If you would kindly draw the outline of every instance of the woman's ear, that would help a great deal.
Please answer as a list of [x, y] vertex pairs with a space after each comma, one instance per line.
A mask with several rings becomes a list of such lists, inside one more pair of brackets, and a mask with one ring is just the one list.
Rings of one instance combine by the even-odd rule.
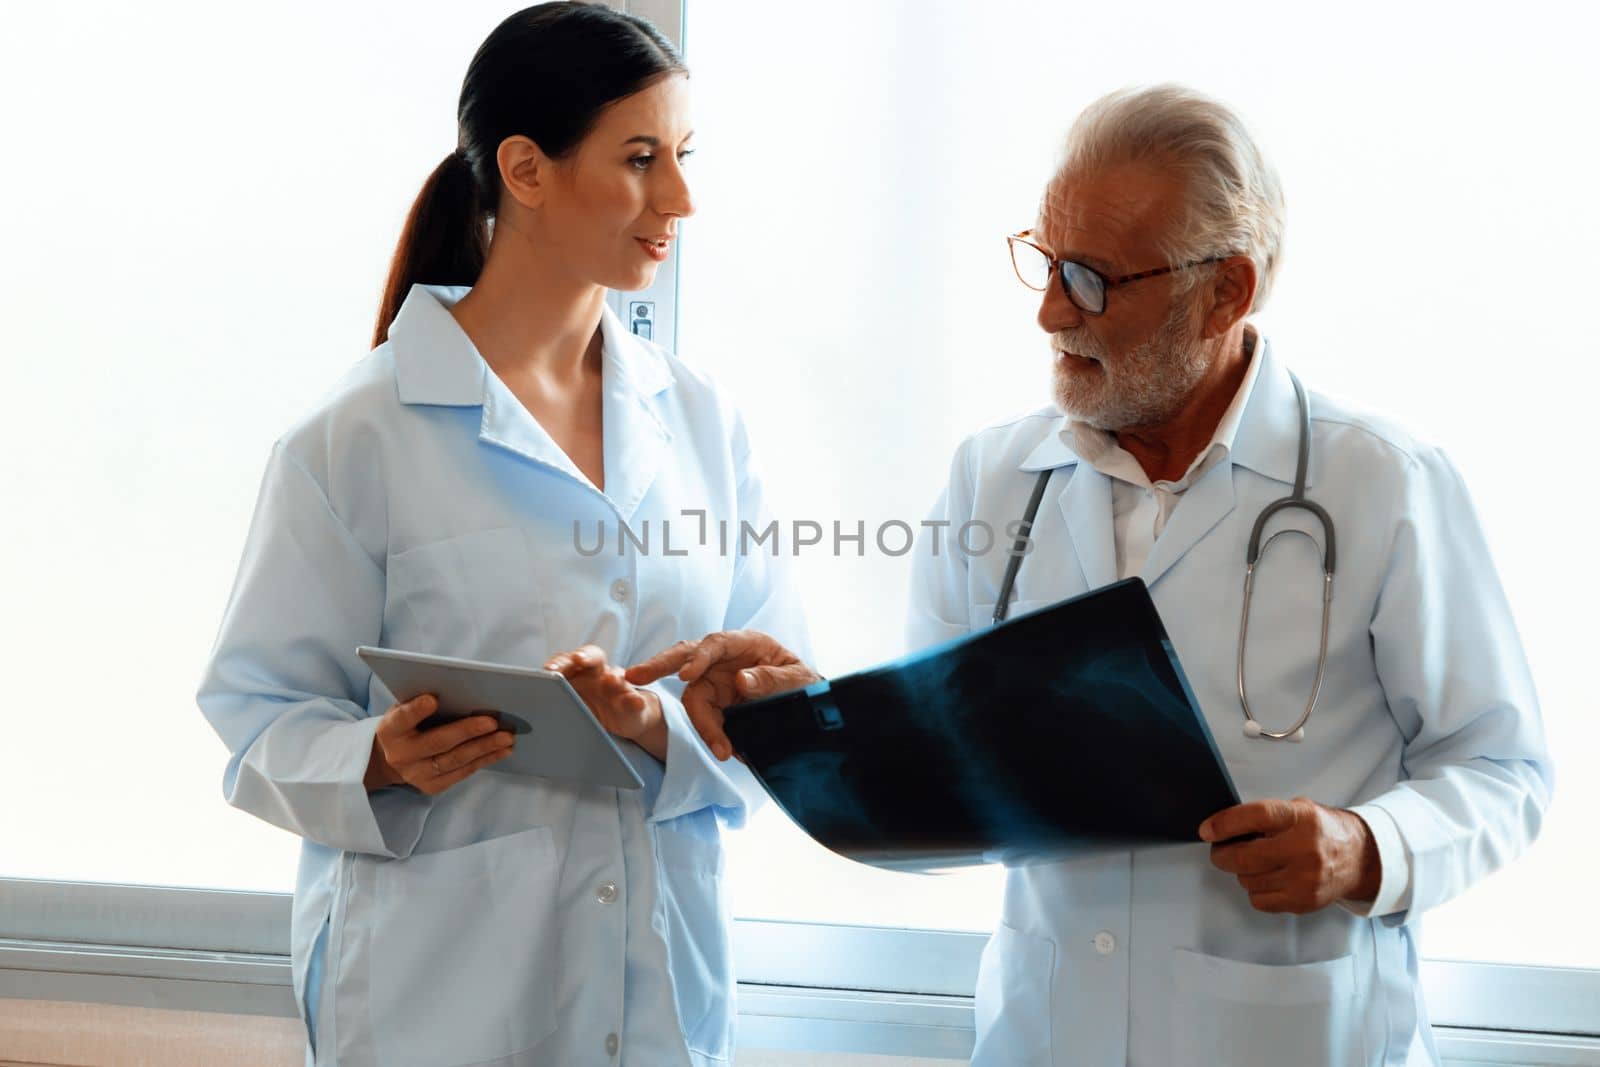
[[547, 196], [553, 163], [532, 139], [516, 134], [503, 140], [497, 150], [497, 164], [505, 194], [527, 209], [536, 209], [541, 206]]
[[1202, 335], [1207, 338], [1223, 336], [1248, 315], [1252, 307], [1258, 283], [1255, 264], [1248, 256], [1236, 255], [1227, 258], [1219, 264], [1213, 283], [1209, 288], [1210, 300]]

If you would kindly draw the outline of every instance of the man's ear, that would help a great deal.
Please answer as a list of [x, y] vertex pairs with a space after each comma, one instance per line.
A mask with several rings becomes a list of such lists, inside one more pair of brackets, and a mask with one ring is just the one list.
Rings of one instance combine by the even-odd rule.
[[1255, 265], [1248, 256], [1236, 255], [1227, 258], [1218, 265], [1214, 279], [1208, 290], [1210, 297], [1202, 333], [1205, 338], [1224, 336], [1250, 313], [1258, 285], [1258, 278]]
[[529, 210], [541, 207], [547, 196], [554, 163], [533, 140], [520, 134], [503, 139], [497, 150], [497, 163], [504, 193]]

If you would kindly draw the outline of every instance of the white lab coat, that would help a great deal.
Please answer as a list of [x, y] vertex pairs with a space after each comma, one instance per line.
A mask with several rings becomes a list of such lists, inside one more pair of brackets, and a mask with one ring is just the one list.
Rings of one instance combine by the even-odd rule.
[[[1299, 796], [1392, 818], [1410, 862], [1409, 909], [1370, 919], [1335, 905], [1305, 916], [1258, 913], [1234, 877], [1211, 867], [1206, 844], [1181, 845], [1010, 869], [1001, 920], [982, 957], [976, 1003], [978, 1067], [1355, 1067], [1438, 1063], [1417, 978], [1416, 918], [1518, 855], [1536, 835], [1553, 784], [1536, 699], [1516, 629], [1464, 486], [1442, 453], [1395, 426], [1314, 394], [1308, 496], [1332, 513], [1337, 559], [1326, 679], [1302, 744], [1248, 738], [1235, 686], [1246, 540], [1263, 506], [1290, 493], [1296, 467], [1299, 415], [1291, 381], [1268, 347], [1229, 458], [1198, 477], [1177, 506], [1141, 570], [1242, 799]], [[1022, 516], [1039, 470], [1059, 468], [1042, 503], [1009, 611], [1013, 617], [1116, 580], [1111, 481], [1068, 449], [1065, 417], [1051, 408], [977, 433], [960, 445], [933, 517], [951, 522], [937, 558], [925, 543], [917, 548], [909, 638], [917, 648], [988, 626], [1007, 557], [1002, 550], [969, 559], [955, 543], [962, 522], [984, 518], [995, 530]], [[1252, 707], [1268, 728], [1284, 729], [1303, 709], [1314, 676], [1321, 621], [1320, 549], [1298, 536], [1275, 542], [1257, 572], [1246, 661]], [[1314, 519], [1296, 508], [1274, 517], [1267, 532], [1293, 525], [1324, 541]], [[1116, 753], [1060, 753], [1063, 775], [1082, 759], [1116, 759]]]
[[[740, 764], [715, 762], [687, 722], [675, 680], [658, 685], [671, 731], [665, 767], [630, 742], [618, 741], [647, 784], [639, 792], [482, 771], [432, 799], [402, 785], [367, 794], [362, 784], [377, 721], [395, 699], [354, 653], [363, 644], [535, 666], [554, 653], [594, 642], [620, 665], [721, 627], [758, 627], [803, 647], [806, 639], [781, 557], [720, 552], [715, 524], [768, 521], [740, 417], [703, 375], [626, 331], [608, 308], [603, 319], [604, 494], [591, 485], [485, 363], [447, 310], [467, 289], [414, 286], [383, 344], [358, 363], [323, 404], [273, 447], [237, 579], [197, 700], [232, 753], [223, 781], [228, 802], [304, 837], [292, 922], [293, 988], [314, 1031], [318, 1067], [710, 1065], [732, 1057], [733, 975], [719, 824], [738, 825], [761, 791]], [[623, 521], [636, 536], [649, 529], [647, 550], [620, 535]]]

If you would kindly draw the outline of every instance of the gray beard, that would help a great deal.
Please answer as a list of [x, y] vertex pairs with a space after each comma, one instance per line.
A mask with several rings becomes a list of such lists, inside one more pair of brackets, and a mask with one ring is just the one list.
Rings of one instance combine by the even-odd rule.
[[1121, 356], [1114, 356], [1091, 335], [1081, 331], [1064, 331], [1055, 335], [1055, 342], [1067, 350], [1099, 360], [1098, 368], [1064, 369], [1059, 355], [1053, 371], [1055, 399], [1060, 407], [1071, 417], [1107, 433], [1161, 422], [1176, 413], [1204, 375], [1208, 364], [1196, 330], [1189, 326], [1189, 310], [1184, 300], [1175, 301], [1166, 321], [1143, 343]]

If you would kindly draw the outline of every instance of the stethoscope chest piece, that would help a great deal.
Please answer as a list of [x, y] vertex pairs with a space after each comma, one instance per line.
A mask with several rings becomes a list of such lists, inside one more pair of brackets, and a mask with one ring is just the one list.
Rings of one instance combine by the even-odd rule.
[[[1258, 738], [1263, 736], [1264, 730], [1261, 724], [1251, 717], [1246, 721], [1243, 732], [1247, 738]], [[1305, 731], [1303, 726], [1299, 726], [1291, 733], [1281, 739], [1293, 742], [1302, 742], [1305, 738]]]

